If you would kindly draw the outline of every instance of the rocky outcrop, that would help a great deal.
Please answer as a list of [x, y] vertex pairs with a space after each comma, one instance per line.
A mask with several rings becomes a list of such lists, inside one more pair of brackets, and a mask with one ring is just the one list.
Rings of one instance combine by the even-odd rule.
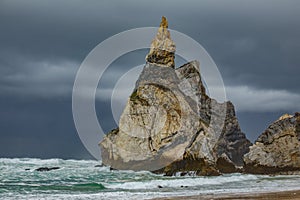
[[[199, 61], [190, 62], [174, 70], [174, 59], [175, 45], [172, 41], [167, 26], [167, 21], [163, 18], [158, 34], [152, 43], [150, 52], [146, 58], [147, 62], [141, 74], [121, 116], [118, 128], [109, 132], [100, 144], [102, 159], [102, 163], [116, 169], [146, 170], [171, 175], [180, 172], [184, 174], [192, 172], [201, 175], [217, 175], [221, 173], [237, 172], [243, 164], [243, 155], [249, 151], [250, 143], [240, 129], [235, 113], [234, 107], [231, 102], [219, 103], [207, 95], [201, 79]], [[169, 51], [166, 52], [159, 51], [161, 46]]]
[[300, 113], [295, 113], [294, 116], [285, 114], [267, 128], [259, 137], [256, 141], [254, 145], [250, 147], [250, 152], [244, 156], [245, 166], [245, 171], [249, 173], [263, 174], [284, 173], [290, 173], [294, 171], [300, 171]]
[[59, 167], [42, 167], [35, 169], [35, 171], [39, 171], [42, 172], [56, 170], [61, 168]]

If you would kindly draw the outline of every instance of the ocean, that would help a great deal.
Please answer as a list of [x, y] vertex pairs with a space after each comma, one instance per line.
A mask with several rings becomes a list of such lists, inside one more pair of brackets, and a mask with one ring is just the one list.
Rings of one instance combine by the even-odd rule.
[[[228, 174], [216, 177], [180, 176], [167, 177], [162, 175], [158, 175], [145, 171], [140, 172], [111, 170], [107, 167], [99, 167], [100, 162], [92, 160], [73, 160], [51, 159], [21, 158], [0, 158], [0, 199], [10, 200], [11, 199], [56, 199], [112, 199], [116, 200], [120, 199], [149, 199], [157, 197], [184, 196], [191, 195], [208, 194], [256, 192], [284, 191], [289, 190], [300, 189], [300, 175], [282, 176], [255, 175], [237, 174]], [[41, 167], [60, 167], [56, 170], [42, 172], [34, 170]]]

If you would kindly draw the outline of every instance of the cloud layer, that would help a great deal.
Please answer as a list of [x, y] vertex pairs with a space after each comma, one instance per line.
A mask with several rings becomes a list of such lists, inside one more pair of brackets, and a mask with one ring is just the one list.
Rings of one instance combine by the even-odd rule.
[[246, 112], [244, 111], [260, 112], [293, 111], [291, 112], [300, 110], [300, 94], [287, 91], [288, 90], [263, 89], [259, 89], [251, 88], [247, 86], [231, 86], [226, 89], [228, 99], [232, 101], [236, 107], [236, 111]]

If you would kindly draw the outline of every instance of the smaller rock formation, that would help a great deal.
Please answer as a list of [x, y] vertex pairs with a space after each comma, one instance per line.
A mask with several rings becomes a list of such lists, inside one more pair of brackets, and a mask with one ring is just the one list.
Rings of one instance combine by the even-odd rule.
[[39, 167], [41, 168], [37, 168], [35, 171], [43, 172], [48, 171], [60, 169], [60, 167]]
[[285, 114], [267, 128], [260, 136], [256, 141], [254, 145], [250, 147], [250, 153], [245, 154], [244, 158], [245, 166], [245, 171], [249, 173], [262, 174], [286, 173], [288, 174], [294, 171], [300, 171], [300, 113], [295, 113], [294, 116]]
[[173, 41], [170, 36], [170, 33], [168, 29], [168, 23], [167, 19], [163, 16], [156, 36], [153, 40], [151, 44], [150, 51], [146, 57], [146, 61], [150, 63], [155, 63], [157, 66], [170, 67], [174, 68], [175, 66], [174, 57], [175, 59], [175, 51], [176, 47], [174, 42]]

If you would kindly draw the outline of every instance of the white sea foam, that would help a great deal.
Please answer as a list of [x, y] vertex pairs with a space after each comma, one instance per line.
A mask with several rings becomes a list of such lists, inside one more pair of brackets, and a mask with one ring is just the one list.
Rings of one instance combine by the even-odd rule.
[[228, 176], [210, 177], [188, 178], [184, 178], [167, 180], [153, 180], [145, 182], [130, 182], [115, 184], [105, 184], [105, 187], [115, 189], [133, 189], [137, 190], [142, 189], [151, 189], [161, 187], [175, 188], [178, 187], [194, 187], [206, 185], [221, 185], [225, 183], [251, 180], [255, 180], [258, 178], [254, 175], [236, 175], [232, 176]]
[[1, 163], [6, 164], [24, 164], [43, 165], [49, 165], [54, 164], [58, 165], [63, 164], [69, 164], [73, 163], [80, 164], [90, 164], [95, 163], [93, 164], [97, 164], [101, 163], [99, 161], [91, 160], [81, 160], [67, 159], [67, 160], [56, 158], [49, 159], [31, 158], [0, 158], [0, 165]]
[[[156, 175], [147, 171], [133, 172], [135, 171], [110, 171], [109, 167], [94, 167], [102, 162], [91, 160], [74, 160], [52, 159], [22, 158], [16, 158], [12, 159], [6, 158], [0, 158], [0, 199], [5, 199], [9, 200], [16, 199], [56, 199], [54, 200], [67, 199], [148, 199], [158, 197], [195, 195], [213, 193], [213, 194], [228, 193], [254, 192], [279, 191], [296, 189], [300, 189], [300, 176], [275, 176], [275, 177], [256, 175], [236, 174], [231, 174], [214, 177], [205, 177], [189, 176], [165, 177], [161, 175]], [[38, 172], [34, 170], [42, 166], [51, 167], [58, 166], [60, 169], [47, 172]], [[102, 184], [105, 188], [101, 187]]]

